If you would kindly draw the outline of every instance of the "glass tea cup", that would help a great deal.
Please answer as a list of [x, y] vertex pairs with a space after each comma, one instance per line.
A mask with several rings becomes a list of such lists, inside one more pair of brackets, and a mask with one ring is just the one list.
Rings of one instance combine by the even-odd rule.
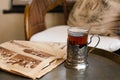
[[90, 42], [88, 43], [87, 39], [88, 41], [88, 36], [89, 30], [84, 29], [77, 27], [71, 27], [68, 29], [68, 33], [67, 46], [67, 58], [65, 62], [65, 67], [67, 68], [80, 70], [78, 69], [86, 69], [88, 65], [87, 58], [88, 58], [88, 54], [95, 49], [98, 44], [100, 41], [99, 35], [98, 37], [98, 41], [96, 45], [90, 50], [88, 52], [88, 44], [91, 43], [92, 41], [92, 39], [94, 35], [92, 37], [91, 35]]

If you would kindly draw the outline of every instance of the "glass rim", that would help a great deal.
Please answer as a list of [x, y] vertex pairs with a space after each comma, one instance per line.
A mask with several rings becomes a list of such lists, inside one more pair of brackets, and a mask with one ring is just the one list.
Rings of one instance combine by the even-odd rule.
[[68, 30], [68, 32], [77, 32], [84, 33], [88, 33], [88, 29], [86, 29], [79, 27], [70, 27], [66, 30]]
[[72, 27], [68, 28], [68, 35], [79, 37], [80, 36], [88, 35], [88, 31], [89, 30], [78, 27]]

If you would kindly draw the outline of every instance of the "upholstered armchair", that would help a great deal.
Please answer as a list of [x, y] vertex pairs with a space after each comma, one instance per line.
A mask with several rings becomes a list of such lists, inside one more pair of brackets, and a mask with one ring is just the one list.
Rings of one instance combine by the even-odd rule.
[[[32, 2], [26, 5], [25, 12], [25, 32], [26, 40], [35, 41], [44, 41], [61, 42], [66, 42], [67, 36], [67, 29], [69, 26], [67, 24], [67, 20], [69, 16], [69, 12], [70, 12], [73, 6], [76, 1], [77, 0], [33, 0]], [[51, 28], [47, 29], [45, 21], [45, 16], [47, 12], [53, 9], [58, 6], [59, 5], [63, 6], [64, 21], [65, 25], [62, 25], [54, 26]], [[115, 38], [105, 37], [106, 36], [101, 36], [100, 38], [101, 40], [98, 46], [96, 47], [99, 48], [112, 52], [117, 51], [118, 54], [120, 54], [120, 50], [119, 52], [120, 46], [120, 40]], [[96, 38], [94, 38], [92, 43], [88, 46], [92, 46], [92, 47], [96, 44], [93, 42], [96, 42]]]

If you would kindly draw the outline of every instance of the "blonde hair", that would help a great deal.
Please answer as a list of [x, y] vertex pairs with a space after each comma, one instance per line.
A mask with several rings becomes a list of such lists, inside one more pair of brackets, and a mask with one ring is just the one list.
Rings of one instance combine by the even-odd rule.
[[120, 0], [77, 0], [77, 1], [74, 6], [69, 16], [68, 23], [68, 25], [73, 26], [77, 26], [90, 25], [90, 27], [86, 27], [87, 29], [91, 27], [92, 27], [91, 32], [92, 33], [94, 34], [95, 33], [102, 35], [110, 35], [108, 36], [120, 35], [120, 16], [119, 18], [120, 14]]

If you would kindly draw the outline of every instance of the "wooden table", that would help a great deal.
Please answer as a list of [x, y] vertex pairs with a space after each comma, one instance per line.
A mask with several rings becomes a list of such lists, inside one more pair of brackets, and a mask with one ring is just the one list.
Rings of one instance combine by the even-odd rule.
[[[88, 61], [89, 65], [87, 69], [85, 70], [87, 71], [79, 71], [67, 69], [64, 67], [64, 63], [59, 66], [51, 71], [51, 72], [48, 73], [44, 76], [39, 79], [36, 80], [120, 80], [120, 56], [114, 53], [99, 49], [96, 49], [92, 52], [94, 53], [89, 54]], [[24, 77], [19, 76], [3, 71], [0, 70], [0, 80], [32, 80]]]

